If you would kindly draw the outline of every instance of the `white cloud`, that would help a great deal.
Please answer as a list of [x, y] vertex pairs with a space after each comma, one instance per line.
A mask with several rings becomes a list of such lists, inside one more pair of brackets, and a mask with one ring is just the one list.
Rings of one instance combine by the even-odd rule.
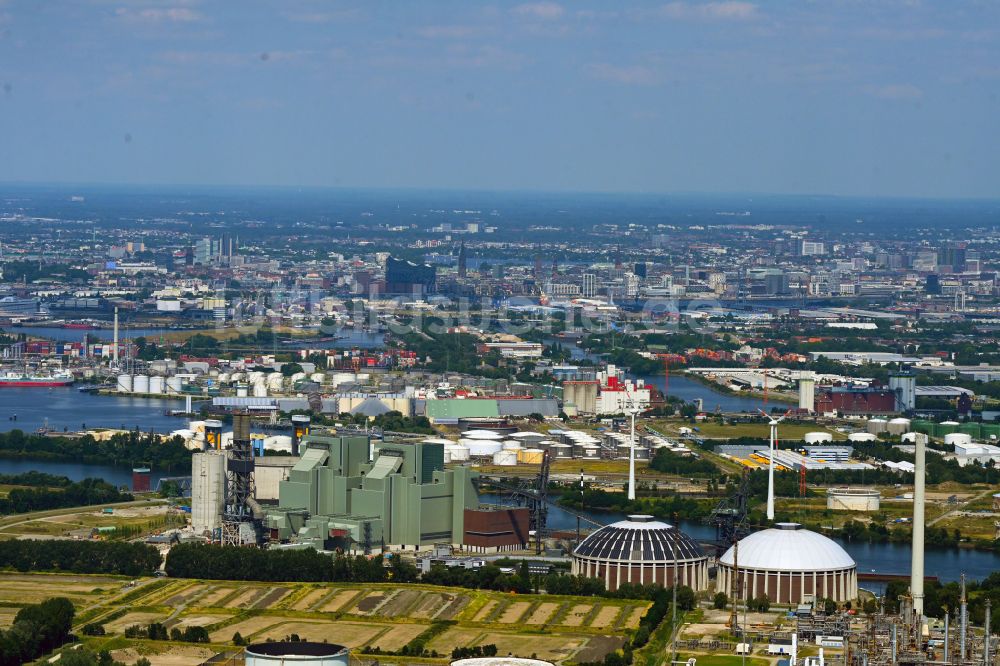
[[348, 20], [358, 18], [361, 13], [356, 9], [343, 9], [334, 11], [308, 12], [288, 13], [284, 14], [285, 18], [292, 22], [315, 24], [323, 24], [341, 20]]
[[203, 17], [201, 13], [186, 7], [175, 7], [132, 9], [120, 6], [115, 12], [116, 16], [127, 21], [151, 23], [188, 23], [200, 21]]
[[923, 90], [913, 84], [901, 83], [878, 86], [871, 86], [866, 89], [868, 93], [877, 98], [889, 100], [917, 100], [923, 98]]
[[512, 9], [513, 13], [518, 15], [536, 19], [547, 20], [553, 20], [562, 17], [565, 11], [559, 3], [545, 1], [541, 2], [520, 4]]
[[679, 1], [671, 2], [660, 7], [658, 14], [664, 17], [676, 19], [746, 20], [758, 17], [758, 5], [741, 0], [724, 0], [698, 4]]
[[588, 75], [596, 79], [603, 80], [625, 85], [651, 86], [659, 83], [659, 78], [653, 70], [641, 65], [619, 66], [608, 63], [596, 63], [585, 66], [585, 71]]

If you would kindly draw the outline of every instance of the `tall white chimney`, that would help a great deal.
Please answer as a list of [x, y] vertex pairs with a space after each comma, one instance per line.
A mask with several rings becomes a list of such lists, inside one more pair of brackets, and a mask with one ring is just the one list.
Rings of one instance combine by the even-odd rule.
[[112, 352], [113, 356], [113, 361], [116, 368], [118, 367], [119, 357], [119, 326], [118, 309], [117, 305], [114, 309], [113, 343], [113, 348]]
[[925, 452], [928, 436], [923, 433], [917, 433], [915, 439], [915, 473], [913, 499], [912, 534], [911, 591], [914, 611], [922, 618], [924, 610], [924, 579], [925, 481], [926, 471]]

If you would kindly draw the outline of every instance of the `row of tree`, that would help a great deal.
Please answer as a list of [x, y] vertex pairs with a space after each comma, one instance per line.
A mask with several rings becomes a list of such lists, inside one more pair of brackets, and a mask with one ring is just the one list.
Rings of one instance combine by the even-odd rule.
[[23, 572], [34, 571], [57, 571], [90, 574], [94, 573], [132, 576], [151, 575], [160, 565], [162, 559], [157, 549], [146, 544], [117, 542], [50, 540], [45, 541], [23, 540], [0, 541], [0, 569], [8, 568]]
[[106, 440], [97, 440], [89, 435], [76, 438], [29, 435], [20, 430], [14, 430], [0, 434], [0, 456], [35, 459], [62, 460], [91, 464], [100, 464], [124, 467], [152, 465], [155, 469], [166, 471], [190, 470], [192, 452], [185, 447], [183, 439], [177, 436], [164, 441], [158, 436], [138, 431], [116, 433]]
[[16, 487], [10, 490], [6, 498], [0, 498], [0, 514], [22, 513], [68, 507], [84, 506], [129, 501], [135, 499], [130, 493], [124, 492], [101, 479], [88, 478], [78, 482], [72, 482], [59, 488], [39, 487]]
[[414, 582], [417, 578], [417, 568], [399, 558], [392, 558], [387, 567], [380, 558], [370, 559], [363, 556], [352, 557], [341, 554], [332, 557], [311, 549], [291, 550], [269, 550], [191, 543], [175, 545], [168, 554], [165, 567], [168, 574], [173, 577], [221, 580], [328, 582]]

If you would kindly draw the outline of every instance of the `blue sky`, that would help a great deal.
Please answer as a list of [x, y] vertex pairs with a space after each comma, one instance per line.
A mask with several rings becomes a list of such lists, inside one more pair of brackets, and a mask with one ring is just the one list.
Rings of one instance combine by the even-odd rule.
[[990, 0], [673, 1], [645, 3], [583, 2], [393, 2], [126, 0], [0, 0], [0, 181], [55, 181], [664, 192], [753, 192], [966, 197], [1000, 197], [1000, 3]]

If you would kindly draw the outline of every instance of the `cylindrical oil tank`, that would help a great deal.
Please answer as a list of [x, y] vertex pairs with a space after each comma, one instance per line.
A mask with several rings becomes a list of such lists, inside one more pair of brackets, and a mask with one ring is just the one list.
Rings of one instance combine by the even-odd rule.
[[870, 433], [878, 435], [887, 431], [888, 424], [885, 419], [878, 418], [868, 419], [866, 430]]
[[831, 433], [826, 432], [817, 431], [806, 433], [803, 439], [806, 444], [816, 444], [828, 442], [832, 442], [833, 438]]
[[307, 376], [303, 371], [298, 373], [294, 373], [290, 378], [290, 380], [293, 385], [298, 382], [304, 380]]
[[636, 460], [650, 460], [650, 449], [646, 447], [636, 446], [634, 456]]
[[503, 448], [501, 441], [490, 440], [462, 439], [459, 443], [468, 447], [470, 456], [475, 457], [479, 457], [492, 456]]
[[913, 431], [918, 433], [933, 434], [934, 426], [935, 424], [926, 420], [913, 420], [911, 424]]
[[167, 378], [165, 384], [167, 393], [171, 395], [176, 395], [181, 393], [183, 389], [183, 380], [179, 377], [174, 376]]
[[284, 379], [283, 375], [280, 373], [270, 373], [266, 378], [266, 382], [269, 390], [274, 391], [279, 391], [282, 387]]
[[159, 395], [164, 393], [165, 384], [163, 376], [151, 376], [149, 379], [149, 393]]
[[963, 433], [968, 434], [973, 438], [977, 439], [982, 437], [982, 425], [978, 422], [970, 422], [961, 423], [958, 430]]
[[255, 382], [253, 386], [253, 397], [267, 397], [268, 393], [267, 385], [264, 380], [260, 380]]
[[971, 435], [965, 433], [957, 432], [944, 435], [944, 443], [949, 446], [959, 445], [962, 446], [967, 446], [972, 443], [972, 439]]
[[501, 444], [503, 450], [510, 450], [515, 451], [519, 450], [524, 447], [517, 441], [515, 440], [504, 440]]
[[310, 375], [310, 380], [316, 383], [322, 384], [325, 378], [325, 374], [321, 372], [315, 372]]
[[906, 443], [916, 443], [916, 435], [919, 433], [913, 432], [905, 433], [900, 437], [901, 442]]
[[482, 429], [471, 429], [462, 434], [463, 439], [495, 441], [503, 440], [503, 436], [495, 431]]
[[227, 383], [231, 381], [231, 377], [230, 373], [226, 372], [221, 372], [218, 376], [218, 383]]
[[133, 379], [131, 375], [127, 374], [122, 374], [117, 376], [117, 392], [122, 393], [133, 393]]
[[861, 488], [829, 488], [827, 492], [827, 510], [867, 511], [878, 511], [880, 506], [880, 493], [877, 489]]
[[600, 458], [600, 446], [596, 444], [592, 444], [588, 445], [584, 445], [581, 458], [585, 459], [596, 459]]
[[346, 647], [330, 643], [324, 643], [295, 641], [293, 642], [273, 642], [254, 644], [247, 647], [244, 654], [244, 666], [349, 666], [349, 651]]
[[265, 377], [265, 373], [258, 371], [253, 371], [248, 374], [248, 382], [253, 383], [257, 382]]
[[493, 454], [493, 465], [500, 465], [509, 466], [516, 465], [519, 461], [519, 452], [511, 450], [502, 450]]
[[245, 373], [241, 372], [235, 372], [231, 374], [230, 380], [234, 382], [240, 382], [245, 380]]
[[208, 449], [222, 449], [222, 436], [223, 424], [220, 420], [211, 419], [204, 422], [205, 441]]
[[470, 457], [470, 451], [468, 447], [461, 444], [453, 444], [446, 447], [450, 454], [452, 462], [468, 461]]
[[523, 449], [517, 453], [518, 461], [525, 464], [542, 464], [545, 452], [539, 449]]
[[894, 435], [901, 435], [911, 429], [911, 421], [908, 419], [900, 417], [901, 418], [894, 418], [888, 421], [887, 428], [889, 434]]
[[133, 380], [133, 392], [139, 394], [145, 394], [149, 393], [149, 376], [145, 375], [136, 375]]
[[[542, 450], [549, 450], [556, 442], [552, 440], [543, 440], [535, 442], [526, 443], [524, 448], [534, 448]], [[567, 444], [568, 447], [572, 445]]]
[[334, 387], [336, 387], [342, 384], [354, 382], [356, 376], [352, 373], [342, 372], [337, 372], [332, 375], [331, 382]]
[[248, 397], [249, 393], [249, 387], [245, 384], [241, 383], [236, 385], [236, 397]]
[[570, 444], [554, 443], [549, 448], [550, 454], [556, 459], [568, 459], [573, 457], [573, 448]]
[[875, 441], [878, 439], [876, 435], [866, 432], [856, 432], [848, 435], [848, 440], [851, 442], [870, 442]]

